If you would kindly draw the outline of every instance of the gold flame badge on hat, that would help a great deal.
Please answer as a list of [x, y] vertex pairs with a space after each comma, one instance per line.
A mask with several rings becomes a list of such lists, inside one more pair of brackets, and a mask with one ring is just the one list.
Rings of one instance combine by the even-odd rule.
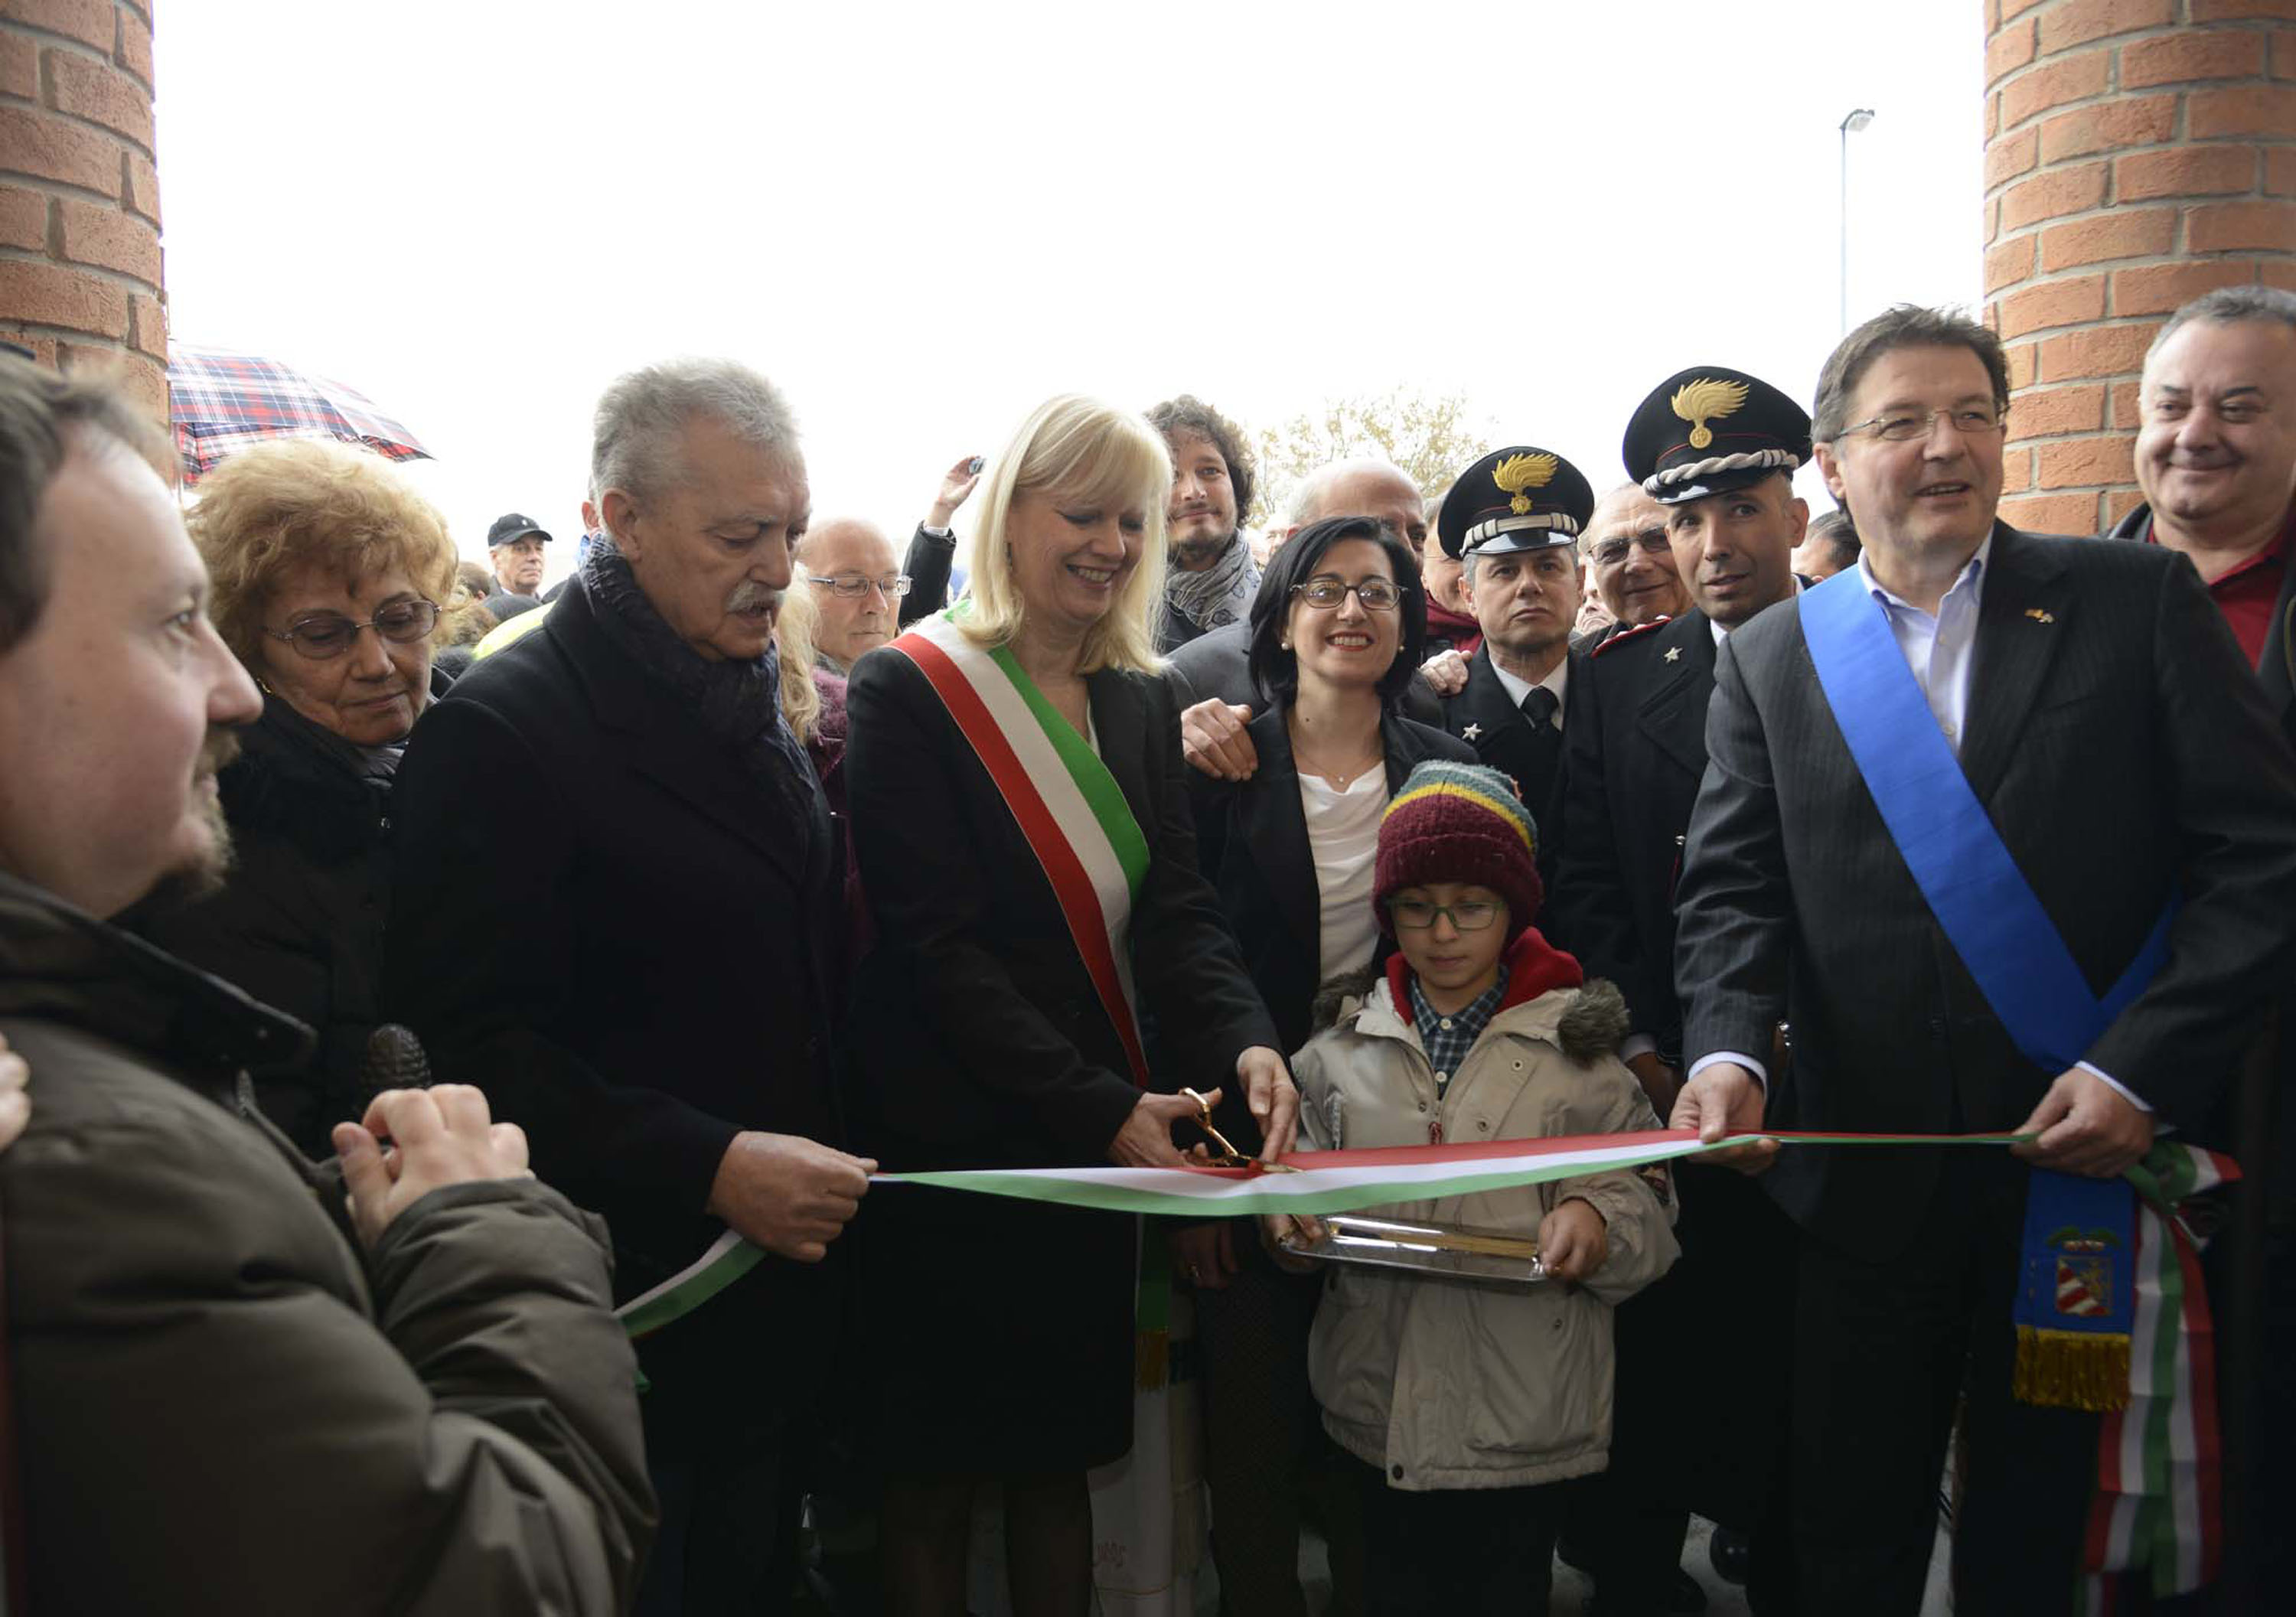
[[1500, 490], [1512, 496], [1510, 508], [1517, 516], [1529, 513], [1534, 504], [1523, 490], [1545, 487], [1556, 475], [1559, 458], [1551, 453], [1515, 455], [1499, 463], [1492, 471], [1493, 480]]
[[1692, 448], [1703, 449], [1710, 446], [1714, 439], [1707, 423], [1734, 414], [1745, 404], [1750, 391], [1746, 383], [1719, 379], [1702, 378], [1684, 384], [1669, 400], [1675, 415], [1693, 426], [1687, 441]]

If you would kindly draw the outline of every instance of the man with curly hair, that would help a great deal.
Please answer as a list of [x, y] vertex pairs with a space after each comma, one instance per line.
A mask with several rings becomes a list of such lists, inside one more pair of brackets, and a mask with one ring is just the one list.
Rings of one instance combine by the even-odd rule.
[[1256, 467], [1242, 431], [1213, 407], [1185, 393], [1152, 407], [1147, 417], [1164, 435], [1173, 460], [1174, 478], [1168, 508], [1167, 538], [1169, 563], [1156, 639], [1158, 652], [1167, 653], [1214, 628], [1244, 620], [1261, 575], [1240, 526], [1252, 505]]

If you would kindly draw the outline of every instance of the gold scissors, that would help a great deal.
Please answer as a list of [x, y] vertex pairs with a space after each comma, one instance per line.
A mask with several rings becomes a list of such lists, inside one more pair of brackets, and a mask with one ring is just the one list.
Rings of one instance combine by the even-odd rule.
[[[1210, 1166], [1247, 1169], [1255, 1166], [1256, 1160], [1236, 1150], [1214, 1125], [1211, 1108], [1205, 1096], [1191, 1088], [1183, 1088], [1179, 1092], [1196, 1104], [1198, 1126], [1218, 1150], [1207, 1159]], [[1271, 1162], [1256, 1164], [1269, 1173], [1299, 1171], [1286, 1165]]]

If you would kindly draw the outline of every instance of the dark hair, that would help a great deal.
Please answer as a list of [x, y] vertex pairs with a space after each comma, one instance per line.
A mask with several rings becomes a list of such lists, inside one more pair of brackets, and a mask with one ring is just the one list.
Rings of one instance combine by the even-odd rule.
[[1145, 414], [1149, 423], [1162, 434], [1169, 447], [1177, 438], [1185, 435], [1199, 436], [1210, 441], [1225, 460], [1234, 495], [1236, 519], [1239, 530], [1250, 518], [1257, 487], [1257, 464], [1242, 429], [1213, 407], [1185, 393], [1154, 406]]
[[89, 437], [112, 439], [145, 459], [157, 460], [162, 451], [159, 431], [113, 383], [101, 378], [68, 378], [22, 359], [0, 354], [0, 653], [12, 649], [31, 631], [46, 603], [48, 563], [36, 541], [35, 528], [49, 485], [75, 446], [90, 448]]
[[1333, 546], [1351, 540], [1368, 540], [1381, 546], [1402, 595], [1397, 606], [1400, 629], [1397, 657], [1376, 685], [1383, 705], [1392, 710], [1418, 671], [1426, 650], [1426, 610], [1419, 559], [1389, 525], [1369, 516], [1341, 516], [1319, 521], [1300, 530], [1271, 559], [1250, 612], [1249, 669], [1262, 697], [1289, 706], [1298, 689], [1297, 654], [1282, 644], [1295, 588], [1313, 579]]
[[1823, 365], [1813, 410], [1812, 440], [1833, 443], [1849, 424], [1849, 397], [1872, 365], [1890, 351], [1915, 347], [1965, 347], [1980, 359], [1988, 374], [1997, 411], [2006, 411], [2010, 398], [2007, 363], [2000, 341], [1993, 331], [1948, 308], [1927, 308], [1899, 304], [1870, 319], [1846, 335]]
[[1837, 569], [1845, 570], [1856, 564], [1862, 547], [1851, 514], [1844, 508], [1824, 513], [1810, 521], [1806, 536], [1806, 542], [1816, 542], [1826, 546], [1831, 559]]
[[2190, 300], [2175, 310], [2156, 333], [2144, 357], [2147, 365], [2176, 332], [2194, 321], [2222, 324], [2252, 322], [2276, 322], [2296, 330], [2296, 292], [2261, 284], [2244, 284], [2219, 287]]

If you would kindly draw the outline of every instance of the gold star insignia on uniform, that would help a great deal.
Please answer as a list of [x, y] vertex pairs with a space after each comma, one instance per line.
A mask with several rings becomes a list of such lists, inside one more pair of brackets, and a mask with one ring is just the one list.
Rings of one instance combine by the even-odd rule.
[[1677, 661], [1681, 654], [1681, 648], [1677, 646], [1669, 648], [1665, 653], [1662, 660], [1667, 662], [1671, 663]]
[[1509, 506], [1515, 515], [1529, 514], [1534, 505], [1523, 490], [1545, 487], [1554, 476], [1559, 467], [1559, 458], [1551, 453], [1512, 455], [1493, 469], [1491, 476], [1498, 489], [1513, 497]]
[[1707, 422], [1729, 415], [1745, 405], [1750, 390], [1746, 383], [1723, 379], [1702, 378], [1686, 383], [1673, 394], [1670, 403], [1675, 415], [1693, 426], [1687, 441], [1692, 448], [1705, 449], [1714, 441]]
[[2043, 625], [2053, 624], [2055, 620], [2053, 614], [2043, 609], [2038, 608], [2029, 608], [2024, 615]]
[[1481, 732], [1481, 727], [1479, 723], [1471, 723], [1463, 729], [1462, 737], [1471, 742], [1478, 740]]

